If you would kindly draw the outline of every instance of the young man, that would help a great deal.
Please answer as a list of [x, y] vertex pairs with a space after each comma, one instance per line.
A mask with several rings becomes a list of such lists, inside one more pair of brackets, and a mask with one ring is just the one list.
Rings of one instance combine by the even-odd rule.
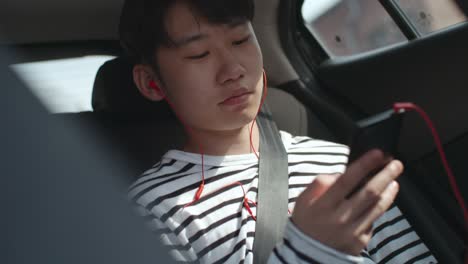
[[[253, 121], [261, 104], [264, 88], [262, 55], [251, 24], [254, 12], [253, 0], [128, 0], [123, 8], [120, 30], [122, 44], [135, 63], [133, 70], [134, 81], [142, 94], [152, 101], [166, 100], [186, 128], [187, 142], [182, 150], [171, 150], [164, 155], [161, 161], [149, 170], [130, 187], [130, 195], [153, 228], [162, 232], [162, 241], [167, 245], [174, 258], [180, 261], [199, 261], [205, 263], [252, 263], [255, 225], [258, 167], [259, 131]], [[289, 209], [292, 214], [286, 228], [284, 240], [272, 252], [269, 261], [273, 263], [424, 263], [437, 262], [392, 202], [398, 191], [398, 185], [394, 180], [402, 173], [403, 167], [400, 161], [392, 161], [364, 187], [350, 198], [345, 197], [359, 181], [372, 171], [388, 162], [380, 151], [371, 151], [346, 169], [348, 147], [305, 137], [296, 137], [281, 131], [281, 138], [288, 153], [289, 173]]]

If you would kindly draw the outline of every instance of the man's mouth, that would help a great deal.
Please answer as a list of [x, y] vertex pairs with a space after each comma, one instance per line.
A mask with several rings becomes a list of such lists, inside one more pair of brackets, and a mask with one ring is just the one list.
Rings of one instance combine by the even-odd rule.
[[232, 95], [220, 103], [220, 105], [230, 105], [228, 106], [241, 104], [245, 102], [246, 102], [249, 97], [249, 96], [253, 93], [244, 88], [240, 88], [232, 93]]

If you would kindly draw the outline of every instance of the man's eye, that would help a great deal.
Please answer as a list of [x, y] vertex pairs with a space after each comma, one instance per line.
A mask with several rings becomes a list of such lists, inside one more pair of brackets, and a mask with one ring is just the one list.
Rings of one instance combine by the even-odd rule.
[[234, 41], [233, 44], [234, 45], [240, 45], [246, 42], [250, 39], [251, 36], [250, 35], [238, 41]]
[[208, 51], [201, 54], [192, 56], [190, 56], [186, 57], [186, 58], [194, 60], [199, 59], [201, 59], [209, 55], [209, 52]]

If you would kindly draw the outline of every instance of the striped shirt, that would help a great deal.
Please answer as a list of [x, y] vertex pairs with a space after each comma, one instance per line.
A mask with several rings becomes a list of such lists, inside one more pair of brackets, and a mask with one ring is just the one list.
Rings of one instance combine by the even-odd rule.
[[[173, 258], [179, 261], [209, 263], [253, 263], [253, 242], [255, 234], [255, 221], [242, 204], [245, 193], [239, 185], [232, 185], [233, 182], [241, 182], [248, 199], [256, 202], [258, 181], [258, 160], [255, 154], [220, 156], [204, 156], [205, 187], [201, 198], [191, 206], [183, 207], [192, 201], [202, 179], [201, 155], [172, 149], [164, 155], [160, 162], [141, 176], [129, 189], [129, 195], [136, 204], [138, 212], [147, 219], [148, 224], [153, 231], [157, 231]], [[374, 234], [368, 246], [360, 256], [351, 256], [326, 246], [302, 233], [292, 222], [288, 220], [283, 241], [279, 243], [270, 255], [268, 263], [438, 263], [395, 205], [374, 223]], [[349, 150], [346, 146], [307, 137], [295, 137], [281, 130], [281, 138], [288, 154], [289, 190], [289, 210], [293, 210], [297, 196], [320, 174], [330, 174], [343, 173], [346, 168]], [[252, 206], [252, 212], [256, 216], [256, 207]]]

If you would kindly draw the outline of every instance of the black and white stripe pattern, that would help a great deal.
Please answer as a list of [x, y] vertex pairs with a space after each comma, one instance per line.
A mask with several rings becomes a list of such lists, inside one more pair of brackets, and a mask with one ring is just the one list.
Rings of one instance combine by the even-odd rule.
[[[255, 233], [255, 222], [242, 204], [244, 194], [240, 186], [230, 184], [240, 182], [247, 194], [248, 199], [255, 201], [257, 196], [258, 176], [258, 160], [254, 154], [237, 155], [221, 157], [205, 155], [203, 169], [199, 155], [173, 150], [167, 153], [160, 162], [140, 177], [129, 189], [129, 196], [138, 206], [138, 212], [145, 217], [151, 229], [161, 234], [161, 239], [176, 260], [185, 262], [198, 261], [205, 263], [253, 263], [252, 249]], [[436, 261], [401, 214], [397, 207], [393, 207], [375, 223], [375, 232], [367, 252], [365, 251], [358, 257], [347, 255], [327, 247], [303, 234], [289, 221], [287, 226], [284, 241], [278, 245], [272, 253], [269, 262], [276, 263], [436, 263]], [[289, 133], [281, 132], [283, 142], [288, 153], [289, 173], [289, 209], [293, 210], [298, 195], [320, 174], [330, 174], [343, 173], [346, 169], [348, 150], [346, 146], [304, 137], [292, 137]], [[202, 169], [205, 175], [205, 187], [201, 199], [189, 207], [183, 207], [192, 201], [202, 179]], [[256, 215], [256, 208], [252, 205], [252, 212]]]

